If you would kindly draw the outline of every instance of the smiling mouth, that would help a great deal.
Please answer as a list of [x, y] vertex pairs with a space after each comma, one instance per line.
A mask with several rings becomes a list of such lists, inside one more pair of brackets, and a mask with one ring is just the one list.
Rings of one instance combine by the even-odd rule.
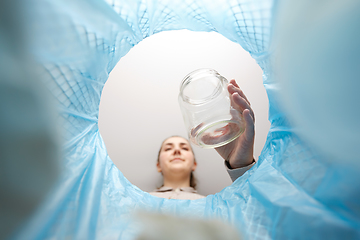
[[179, 158], [175, 158], [171, 160], [170, 161], [170, 162], [175, 161], [180, 161], [178, 160], [183, 161], [185, 161], [183, 159]]

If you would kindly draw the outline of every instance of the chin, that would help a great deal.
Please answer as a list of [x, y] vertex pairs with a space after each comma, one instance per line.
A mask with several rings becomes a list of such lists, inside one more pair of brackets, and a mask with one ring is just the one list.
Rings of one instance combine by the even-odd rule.
[[178, 171], [185, 172], [189, 172], [190, 174], [191, 170], [190, 169], [182, 167], [183, 166], [174, 166], [170, 169], [173, 171], [180, 172]]

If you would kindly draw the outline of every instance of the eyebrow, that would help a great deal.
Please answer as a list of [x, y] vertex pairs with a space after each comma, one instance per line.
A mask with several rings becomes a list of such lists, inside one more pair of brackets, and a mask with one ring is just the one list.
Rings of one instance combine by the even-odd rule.
[[[188, 145], [188, 143], [182, 142], [180, 144], [181, 146], [186, 145]], [[171, 143], [167, 143], [164, 145], [169, 145], [173, 146], [175, 144]]]

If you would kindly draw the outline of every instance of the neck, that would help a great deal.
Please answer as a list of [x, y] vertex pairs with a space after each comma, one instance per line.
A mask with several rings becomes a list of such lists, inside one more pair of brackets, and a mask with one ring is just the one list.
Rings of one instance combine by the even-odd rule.
[[175, 189], [178, 188], [190, 187], [190, 177], [189, 175], [185, 176], [177, 176], [173, 174], [171, 176], [167, 177], [164, 176], [164, 186], [166, 187], [170, 187]]

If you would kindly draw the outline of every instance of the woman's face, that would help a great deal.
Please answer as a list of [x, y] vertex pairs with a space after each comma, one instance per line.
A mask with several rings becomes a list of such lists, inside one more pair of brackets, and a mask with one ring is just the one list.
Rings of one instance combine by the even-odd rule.
[[159, 162], [157, 163], [157, 167], [158, 171], [163, 173], [164, 177], [168, 174], [181, 172], [186, 173], [190, 173], [196, 169], [196, 163], [194, 160], [194, 155], [192, 151], [191, 147], [188, 141], [181, 137], [170, 137], [163, 142], [160, 152], [159, 157]]

